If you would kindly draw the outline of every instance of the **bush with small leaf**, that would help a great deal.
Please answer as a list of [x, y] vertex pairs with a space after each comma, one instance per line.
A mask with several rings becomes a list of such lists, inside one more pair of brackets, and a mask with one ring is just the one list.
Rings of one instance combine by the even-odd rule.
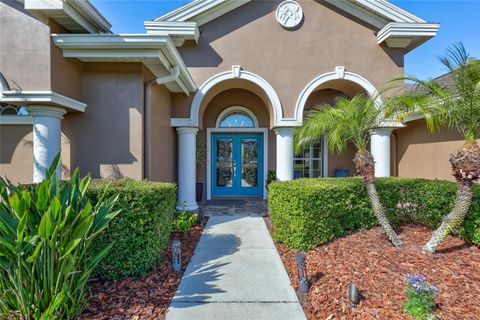
[[43, 319], [47, 320], [75, 318], [85, 308], [87, 301], [86, 285], [91, 273], [100, 261], [109, 252], [111, 245], [106, 246], [94, 257], [87, 253], [92, 242], [119, 212], [113, 210], [116, 198], [103, 198], [94, 205], [87, 199], [86, 194], [90, 181], [90, 177], [79, 179], [79, 169], [74, 170], [70, 183], [59, 183], [56, 172], [61, 157], [57, 156], [46, 173], [46, 179], [39, 184], [27, 186], [16, 186], [5, 180], [0, 178], [0, 318]]
[[181, 210], [177, 211], [175, 218], [173, 222], [173, 229], [174, 231], [183, 233], [183, 235], [186, 235], [188, 231], [191, 227], [195, 225], [198, 220], [198, 215], [194, 212], [183, 209], [185, 210]]

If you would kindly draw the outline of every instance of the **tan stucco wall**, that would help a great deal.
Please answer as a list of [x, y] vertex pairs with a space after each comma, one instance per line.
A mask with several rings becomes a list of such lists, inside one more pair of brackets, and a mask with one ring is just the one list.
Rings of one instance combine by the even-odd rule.
[[[231, 70], [232, 65], [241, 65], [245, 70], [253, 72], [267, 80], [279, 95], [286, 117], [292, 117], [296, 100], [303, 89], [311, 80], [324, 73], [333, 71], [336, 66], [345, 66], [348, 70], [361, 75], [378, 87], [390, 78], [403, 74], [403, 50], [385, 48], [377, 44], [375, 33], [373, 29], [362, 24], [329, 7], [320, 1], [300, 0], [305, 15], [303, 25], [297, 30], [289, 31], [282, 28], [275, 19], [275, 12], [279, 1], [253, 1], [201, 27], [201, 37], [198, 45], [190, 42], [180, 48], [180, 52], [197, 84], [201, 85], [210, 77], [221, 72]], [[179, 95], [174, 100], [175, 116], [187, 116], [189, 104]]]
[[62, 130], [70, 142], [71, 158], [71, 167], [80, 167], [83, 174], [91, 171], [94, 177], [126, 177], [141, 179], [143, 162], [142, 155], [143, 133], [142, 117], [143, 107], [143, 82], [142, 65], [138, 63], [84, 63], [84, 100], [88, 106], [85, 113], [68, 113], [62, 123]]
[[51, 90], [50, 57], [50, 30], [49, 26], [33, 17], [23, 9], [23, 4], [17, 1], [0, 1], [0, 70], [10, 84], [13, 89], [17, 89], [17, 85], [23, 90]]
[[0, 176], [6, 177], [15, 183], [31, 183], [33, 180], [33, 140], [32, 125], [0, 125]]
[[[83, 64], [79, 59], [65, 58], [64, 59], [62, 50], [56, 46], [52, 41], [50, 41], [51, 59], [51, 86], [52, 90], [61, 94], [80, 101], [83, 101]], [[63, 28], [50, 18], [49, 23], [52, 33], [70, 33]]]
[[[150, 119], [150, 130], [149, 134], [150, 148], [149, 174], [148, 179], [154, 181], [175, 182], [177, 175], [177, 137], [176, 130], [170, 126], [170, 122], [172, 111], [172, 105], [170, 93], [166, 87], [156, 85], [152, 87], [151, 96], [151, 111], [147, 118]], [[144, 69], [144, 82], [154, 78], [149, 71]]]
[[433, 178], [453, 180], [449, 159], [449, 155], [460, 147], [464, 141], [462, 136], [458, 133], [443, 128], [439, 133], [431, 134], [427, 131], [424, 120], [418, 120], [407, 123], [407, 128], [396, 129], [396, 138], [397, 142], [396, 147], [398, 176], [403, 177], [410, 177]]

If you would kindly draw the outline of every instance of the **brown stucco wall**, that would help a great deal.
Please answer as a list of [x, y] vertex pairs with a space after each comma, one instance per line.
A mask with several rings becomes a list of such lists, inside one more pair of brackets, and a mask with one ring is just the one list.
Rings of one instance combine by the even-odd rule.
[[0, 176], [6, 177], [15, 183], [31, 183], [33, 180], [33, 140], [32, 125], [0, 125]]
[[[275, 11], [278, 5], [278, 1], [253, 1], [201, 27], [201, 37], [198, 45], [188, 42], [179, 50], [195, 80], [199, 86], [212, 76], [220, 72], [231, 70], [232, 65], [240, 65], [246, 70], [258, 74], [269, 82], [280, 97], [286, 117], [292, 117], [296, 100], [303, 89], [311, 80], [324, 73], [333, 71], [336, 66], [345, 66], [348, 70], [361, 75], [378, 87], [382, 86], [385, 81], [403, 73], [403, 50], [385, 48], [377, 44], [375, 30], [356, 21], [321, 1], [300, 0], [305, 15], [302, 27], [292, 31], [284, 30], [275, 20]], [[188, 115], [188, 105], [181, 96], [174, 99], [176, 116]]]
[[10, 84], [13, 89], [17, 89], [17, 84], [20, 90], [51, 90], [50, 57], [50, 30], [49, 26], [33, 17], [23, 9], [23, 4], [17, 1], [0, 1], [0, 70]]
[[431, 135], [427, 130], [424, 120], [417, 120], [408, 123], [406, 128], [396, 130], [396, 138], [397, 142], [396, 147], [398, 176], [403, 177], [417, 177], [433, 179], [433, 178], [453, 180], [449, 159], [449, 154], [460, 147], [464, 141], [462, 136], [457, 132], [443, 129], [439, 132]]
[[[155, 181], [175, 182], [177, 175], [177, 149], [176, 145], [177, 139], [177, 135], [175, 129], [170, 126], [170, 122], [172, 111], [172, 103], [170, 93], [165, 86], [153, 85], [151, 93], [151, 109], [148, 118], [150, 121], [150, 129], [149, 136], [150, 150], [149, 173], [148, 179]], [[144, 68], [144, 83], [154, 77], [150, 72]]]
[[[51, 59], [51, 86], [52, 90], [61, 94], [80, 101], [83, 101], [83, 64], [79, 59], [65, 58], [64, 59], [62, 50], [56, 46], [52, 41], [50, 41]], [[63, 28], [57, 23], [50, 19], [49, 23], [52, 33], [70, 33]]]
[[62, 122], [62, 130], [70, 142], [71, 158], [71, 167], [80, 167], [83, 174], [91, 172], [94, 177], [128, 177], [138, 179], [142, 179], [143, 160], [142, 155], [143, 133], [142, 115], [143, 111], [143, 82], [142, 65], [138, 63], [84, 63], [84, 101], [88, 106], [85, 113], [68, 113]]

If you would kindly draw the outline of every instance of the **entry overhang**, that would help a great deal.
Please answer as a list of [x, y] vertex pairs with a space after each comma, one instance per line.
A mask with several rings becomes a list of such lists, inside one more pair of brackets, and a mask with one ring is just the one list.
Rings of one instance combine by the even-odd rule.
[[175, 92], [183, 92], [188, 95], [196, 91], [197, 87], [193, 79], [187, 69], [171, 38], [167, 35], [131, 34], [98, 34], [94, 35], [84, 34], [52, 34], [53, 43], [63, 51], [63, 56], [67, 58], [77, 58], [84, 62], [142, 62], [157, 78], [169, 74], [175, 67], [179, 68], [179, 76], [175, 81], [165, 84], [170, 91]]

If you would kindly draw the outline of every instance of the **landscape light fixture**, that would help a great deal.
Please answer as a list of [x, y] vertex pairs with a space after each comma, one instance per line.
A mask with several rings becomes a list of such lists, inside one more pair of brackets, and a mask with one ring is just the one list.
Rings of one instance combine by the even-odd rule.
[[296, 263], [298, 276], [299, 288], [300, 293], [302, 296], [306, 295], [309, 289], [309, 285], [307, 276], [307, 272], [305, 262], [305, 254], [302, 252], [297, 252], [295, 256]]
[[181, 272], [181, 251], [180, 240], [175, 239], [175, 240], [172, 241], [172, 266], [174, 271], [177, 272]]
[[357, 306], [360, 300], [360, 294], [358, 289], [355, 284], [351, 283], [349, 287], [349, 298], [352, 303], [352, 306], [353, 308]]

